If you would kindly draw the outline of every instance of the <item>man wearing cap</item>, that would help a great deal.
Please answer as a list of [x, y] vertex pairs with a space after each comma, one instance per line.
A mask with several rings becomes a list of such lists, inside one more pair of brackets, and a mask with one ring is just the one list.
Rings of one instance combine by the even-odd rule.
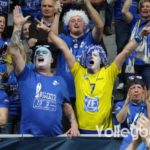
[[63, 53], [67, 62], [68, 66], [72, 73], [74, 78], [76, 91], [76, 105], [77, 117], [81, 133], [97, 133], [97, 129], [105, 131], [113, 128], [112, 119], [112, 95], [113, 87], [115, 80], [117, 76], [121, 71], [121, 67], [129, 53], [131, 53], [138, 44], [142, 40], [142, 36], [150, 33], [150, 27], [145, 27], [140, 35], [134, 40], [130, 41], [119, 55], [115, 59], [109, 66], [101, 67], [101, 63], [103, 65], [107, 64], [105, 60], [106, 55], [104, 55], [103, 49], [99, 46], [89, 46], [86, 51], [84, 63], [86, 67], [82, 67], [72, 54], [69, 49], [66, 43], [53, 32], [51, 31], [49, 35], [54, 44], [56, 44]]
[[23, 23], [29, 18], [27, 17], [24, 18], [20, 11], [20, 7], [16, 6], [13, 12], [14, 22], [14, 28], [13, 33], [9, 47], [9, 52], [12, 56], [14, 64], [15, 74], [16, 74], [19, 87], [20, 96], [21, 104], [21, 117], [20, 134], [31, 134], [35, 136], [50, 136], [48, 137], [56, 136], [62, 134], [62, 123], [61, 125], [62, 117], [62, 105], [66, 114], [69, 119], [71, 126], [67, 133], [75, 136], [79, 134], [78, 127], [74, 113], [69, 100], [67, 88], [65, 82], [62, 77], [53, 75], [51, 68], [51, 64], [53, 61], [52, 55], [49, 49], [43, 46], [41, 46], [36, 49], [34, 59], [35, 67], [32, 67], [25, 64], [25, 61], [20, 52], [20, 36]]

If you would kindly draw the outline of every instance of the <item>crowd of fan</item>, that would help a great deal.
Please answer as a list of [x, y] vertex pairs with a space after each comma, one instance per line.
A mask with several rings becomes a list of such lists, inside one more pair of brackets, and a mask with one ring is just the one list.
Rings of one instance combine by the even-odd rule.
[[[150, 46], [149, 42], [150, 36], [150, 0], [75, 0], [66, 0], [62, 1], [48, 0], [19, 0], [13, 11], [13, 30], [8, 37], [7, 20], [8, 10], [6, 11], [5, 7], [9, 8], [5, 1], [0, 1], [0, 72], [0, 134], [14, 134], [18, 133], [25, 134], [31, 134], [35, 136], [46, 136], [53, 137], [65, 133], [72, 136], [77, 136], [81, 134], [98, 134], [97, 129], [101, 129], [102, 133], [108, 132], [116, 126], [119, 125], [120, 130], [124, 128], [131, 130], [131, 128], [144, 128], [150, 132], [150, 106], [150, 98], [149, 94], [150, 80]], [[107, 52], [103, 39], [103, 34], [112, 35], [112, 17], [114, 22], [117, 51], [117, 55], [111, 64], [108, 63]], [[144, 141], [139, 149], [143, 149], [150, 146], [149, 140], [150, 136], [149, 134], [145, 137], [139, 133], [142, 140], [133, 140], [131, 135], [124, 139], [120, 148], [122, 150], [126, 149], [130, 150], [135, 149], [141, 141]], [[117, 76], [119, 77], [119, 83], [115, 91], [123, 90], [125, 98], [118, 102], [112, 101], [114, 86]], [[105, 10], [105, 24], [103, 21], [101, 14], [101, 10]]]

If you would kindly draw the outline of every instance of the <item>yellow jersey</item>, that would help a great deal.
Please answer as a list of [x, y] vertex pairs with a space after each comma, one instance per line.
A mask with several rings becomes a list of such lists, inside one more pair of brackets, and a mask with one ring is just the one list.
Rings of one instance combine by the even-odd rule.
[[79, 125], [79, 129], [95, 131], [97, 128], [103, 130], [110, 129], [113, 127], [112, 122], [112, 93], [115, 80], [117, 76], [121, 71], [117, 66], [115, 62], [114, 62], [110, 65], [106, 67], [101, 68], [98, 72], [94, 74], [90, 74], [88, 73], [86, 68], [84, 68], [77, 62], [75, 62], [75, 64], [71, 70], [72, 74], [73, 74], [74, 78], [76, 93], [76, 106], [77, 118]]

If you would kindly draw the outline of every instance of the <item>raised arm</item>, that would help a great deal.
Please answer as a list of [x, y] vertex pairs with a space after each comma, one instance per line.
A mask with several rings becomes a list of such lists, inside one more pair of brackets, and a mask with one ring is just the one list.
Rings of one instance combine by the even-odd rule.
[[70, 69], [74, 66], [75, 62], [75, 57], [74, 56], [69, 49], [66, 43], [60, 38], [52, 31], [50, 31], [49, 34], [49, 36], [51, 40], [63, 53], [67, 62], [69, 69]]
[[103, 30], [104, 24], [100, 15], [97, 11], [93, 6], [90, 1], [91, 0], [84, 0], [84, 2], [86, 6], [88, 12], [91, 18], [94, 23], [94, 27], [92, 31], [92, 35], [95, 41], [100, 42], [103, 35]]
[[126, 22], [129, 23], [132, 21], [133, 17], [132, 13], [129, 11], [130, 6], [132, 2], [132, 0], [125, 0], [122, 10], [122, 13]]
[[56, 34], [60, 33], [59, 32], [59, 23], [60, 15], [62, 11], [62, 9], [60, 1], [56, 1], [55, 6], [55, 16], [51, 26], [51, 30]]
[[30, 16], [28, 16], [24, 18], [22, 14], [20, 6], [15, 6], [14, 10], [13, 11], [13, 15], [14, 25], [13, 32], [10, 43], [8, 47], [8, 50], [9, 52], [12, 56], [14, 65], [15, 73], [18, 75], [24, 68], [26, 62], [25, 57], [24, 49], [22, 43], [20, 41], [21, 32], [23, 24], [25, 23], [23, 22], [26, 22], [29, 17]]
[[122, 52], [117, 55], [115, 59], [115, 61], [119, 69], [121, 69], [124, 62], [127, 56], [133, 51], [137, 48], [138, 44], [142, 41], [142, 37], [148, 35], [150, 32], [150, 27], [146, 26], [142, 29], [142, 30], [139, 36], [136, 36], [135, 39], [129, 41], [125, 47], [123, 48]]
[[[59, 32], [59, 24], [60, 16], [62, 9], [60, 5], [61, 4], [56, 2], [57, 5], [55, 7], [56, 11], [54, 19], [52, 23], [51, 27], [50, 31], [51, 29], [57, 36]], [[51, 42], [51, 39], [48, 34], [48, 42]]]
[[126, 120], [129, 108], [129, 103], [132, 98], [131, 91], [130, 93], [130, 88], [129, 88], [125, 102], [119, 113], [116, 115], [116, 118], [119, 123], [124, 123], [125, 119]]

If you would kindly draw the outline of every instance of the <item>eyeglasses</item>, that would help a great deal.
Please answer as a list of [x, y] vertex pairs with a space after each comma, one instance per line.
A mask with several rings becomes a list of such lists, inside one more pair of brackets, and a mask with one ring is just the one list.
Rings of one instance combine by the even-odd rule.
[[129, 76], [128, 79], [131, 80], [139, 79], [142, 80], [144, 78], [141, 76], [134, 75], [136, 76]]

